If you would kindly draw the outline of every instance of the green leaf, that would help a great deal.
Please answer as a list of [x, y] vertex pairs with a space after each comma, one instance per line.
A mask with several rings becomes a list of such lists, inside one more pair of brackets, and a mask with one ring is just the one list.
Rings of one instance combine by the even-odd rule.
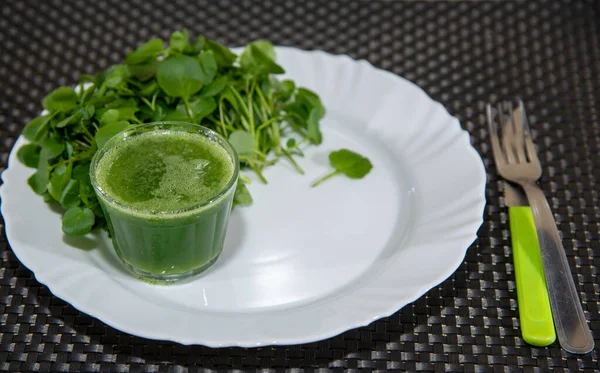
[[46, 159], [40, 158], [37, 171], [29, 178], [27, 182], [29, 186], [33, 189], [36, 194], [42, 195], [46, 192], [49, 182], [49, 165]]
[[94, 115], [95, 113], [95, 108], [93, 105], [89, 105], [89, 104], [79, 109], [81, 111], [82, 119], [86, 120], [90, 120]]
[[158, 121], [162, 120], [166, 117], [168, 110], [168, 106], [164, 103], [161, 101], [156, 104], [156, 108], [153, 116], [152, 121]]
[[91, 83], [95, 85], [97, 81], [96, 77], [92, 75], [86, 74], [80, 74], [80, 81], [86, 83]]
[[150, 81], [150, 82], [143, 86], [140, 90], [140, 94], [143, 96], [147, 97], [151, 96], [157, 92], [158, 88], [158, 84], [155, 79]]
[[170, 106], [180, 101], [180, 98], [178, 97], [174, 97], [165, 95], [163, 98], [162, 96], [162, 98], [164, 102], [167, 106]]
[[236, 112], [239, 112], [240, 110], [237, 98], [236, 98], [232, 92], [232, 89], [225, 89], [221, 95], [222, 99], [230, 104]]
[[91, 209], [79, 207], [70, 207], [65, 213], [62, 220], [62, 229], [65, 234], [71, 236], [81, 236], [90, 232], [95, 222], [95, 214]]
[[69, 160], [73, 154], [74, 150], [72, 143], [68, 142], [66, 143], [65, 144], [66, 152], [68, 156]]
[[282, 74], [286, 71], [274, 61], [275, 54], [272, 45], [268, 42], [259, 40], [251, 43], [246, 46], [240, 57], [240, 65], [244, 70], [258, 74]]
[[89, 177], [86, 181], [80, 180], [79, 190], [79, 194], [82, 201], [87, 207], [97, 204], [97, 198]]
[[283, 106], [283, 110], [290, 114], [294, 114], [288, 117], [288, 122], [293, 129], [302, 136], [307, 136], [309, 140], [312, 144], [320, 144], [322, 141], [322, 135], [320, 129], [320, 120], [325, 116], [325, 110], [318, 96], [313, 92], [304, 88], [298, 88], [294, 96], [294, 100]]
[[130, 123], [126, 121], [119, 121], [115, 122], [109, 123], [98, 129], [94, 139], [98, 149], [102, 148], [106, 142], [119, 133], [129, 127]]
[[95, 107], [95, 108], [99, 108], [106, 105], [111, 102], [115, 100], [115, 96], [95, 96], [90, 98], [87, 102], [87, 104], [88, 104]]
[[95, 203], [95, 204], [88, 206], [94, 213], [96, 217], [95, 222], [96, 225], [99, 222], [104, 222], [105, 224], [105, 218], [104, 213], [99, 203]]
[[127, 83], [125, 82], [129, 76], [129, 72], [128, 68], [124, 65], [114, 65], [109, 69], [104, 82], [105, 85], [110, 88], [115, 88], [120, 86]]
[[213, 98], [202, 98], [195, 100], [189, 102], [190, 109], [192, 113], [192, 117], [191, 118], [184, 103], [183, 102], [177, 105], [177, 107], [169, 112], [165, 115], [164, 120], [173, 121], [182, 121], [191, 120], [196, 123], [198, 123], [205, 117], [211, 114], [217, 107], [216, 103]]
[[97, 89], [97, 87], [95, 84], [91, 84], [91, 85], [84, 89], [83, 93], [81, 94], [79, 99], [81, 103], [88, 103], [94, 93]]
[[270, 94], [271, 88], [271, 84], [272, 84], [269, 76], [264, 77], [258, 81], [258, 84], [263, 95], [267, 98]]
[[291, 154], [301, 156], [303, 157], [304, 155], [303, 151], [297, 146], [299, 145], [297, 142], [295, 138], [289, 138], [286, 143], [287, 151]]
[[223, 67], [228, 67], [232, 65], [237, 58], [236, 54], [232, 52], [225, 46], [213, 40], [206, 39], [204, 47], [205, 50], [211, 50], [213, 53], [218, 66], [222, 68]]
[[209, 115], [217, 108], [217, 104], [213, 98], [207, 97], [209, 98], [201, 98], [196, 100], [190, 101], [190, 107], [194, 116], [194, 121], [199, 122], [203, 118]]
[[266, 40], [257, 40], [247, 44], [250, 46], [259, 50], [264, 56], [273, 61], [274, 61], [276, 56], [274, 48], [271, 42], [270, 42]]
[[103, 113], [99, 120], [101, 126], [114, 122], [131, 120], [136, 121], [135, 113], [139, 111], [139, 108], [135, 107], [121, 107], [123, 108], [109, 109]]
[[40, 181], [41, 177], [41, 172], [40, 174], [39, 170], [32, 175], [28, 178], [27, 183], [32, 189], [36, 194], [42, 195], [46, 192], [48, 183], [46, 179], [46, 182]]
[[80, 187], [79, 186], [79, 181], [70, 179], [65, 186], [60, 196], [59, 201], [63, 207], [68, 208], [75, 207], [79, 205], [81, 201], [79, 194]]
[[200, 90], [205, 80], [205, 75], [198, 60], [189, 56], [176, 56], [169, 58], [162, 63], [157, 72], [157, 78], [160, 88], [169, 95], [175, 97], [188, 97]]
[[103, 113], [99, 119], [100, 126], [106, 125], [106, 124], [118, 121], [119, 119], [119, 111], [116, 109], [109, 109]]
[[312, 108], [311, 112], [307, 121], [307, 134], [310, 142], [317, 145], [322, 143], [322, 135], [320, 129], [319, 120], [324, 116], [320, 108]]
[[32, 119], [24, 128], [22, 133], [25, 138], [31, 142], [37, 142], [45, 136], [45, 132], [38, 134], [47, 121], [49, 120], [49, 116], [39, 116]]
[[145, 63], [149, 60], [154, 59], [158, 56], [163, 52], [163, 40], [158, 38], [149, 41], [145, 43], [140, 46], [134, 51], [128, 54], [125, 59], [125, 64], [133, 65]]
[[33, 168], [37, 168], [39, 163], [41, 148], [39, 145], [33, 144], [28, 144], [23, 146], [19, 149], [17, 153], [17, 157], [25, 166]]
[[212, 51], [204, 51], [198, 55], [198, 59], [203, 73], [203, 84], [209, 84], [213, 80], [215, 75], [217, 71], [217, 63], [214, 56]]
[[234, 206], [248, 206], [252, 204], [253, 200], [251, 195], [247, 188], [245, 183], [241, 177], [238, 180], [233, 202]]
[[85, 182], [89, 182], [90, 178], [90, 164], [91, 163], [87, 162], [85, 163], [79, 164], [73, 168], [71, 177], [75, 180]]
[[139, 111], [139, 107], [122, 107], [117, 109], [119, 115], [118, 116], [118, 120], [122, 121], [123, 120], [128, 120], [135, 121], [136, 119], [135, 113]]
[[108, 74], [111, 67], [110, 67], [106, 69], [97, 74], [95, 78], [96, 79], [96, 83], [95, 84], [100, 87], [102, 86]]
[[200, 35], [195, 40], [192, 45], [195, 53], [196, 52], [197, 53], [203, 50], [204, 46], [205, 46], [206, 40], [204, 36]]
[[52, 196], [51, 196], [47, 191], [42, 194], [42, 197], [45, 203], [49, 203], [54, 202], [54, 200]]
[[189, 47], [189, 37], [187, 28], [180, 31], [176, 31], [172, 33], [170, 38], [169, 45], [169, 49], [182, 53]]
[[59, 87], [53, 91], [43, 99], [42, 103], [43, 107], [51, 113], [58, 112], [67, 112], [71, 110], [77, 106], [77, 102], [78, 98], [77, 94], [72, 88], [68, 87]]
[[182, 102], [174, 109], [167, 111], [163, 118], [166, 121], [188, 121], [192, 120], [189, 115], [185, 106]]
[[331, 152], [329, 156], [330, 164], [336, 169], [334, 171], [312, 184], [312, 187], [315, 187], [332, 177], [339, 174], [343, 174], [352, 179], [361, 179], [369, 173], [373, 167], [369, 159], [355, 152], [345, 149], [341, 149], [337, 151]]
[[243, 130], [239, 130], [232, 133], [229, 137], [229, 142], [233, 147], [236, 151], [240, 157], [245, 156], [251, 156], [254, 154], [255, 146], [255, 139], [251, 134]]
[[63, 128], [72, 123], [76, 122], [80, 117], [82, 115], [81, 112], [75, 112], [75, 113], [67, 117], [59, 122], [55, 125], [55, 128]]
[[60, 201], [62, 192], [69, 181], [71, 177], [72, 169], [72, 164], [70, 161], [67, 165], [63, 164], [55, 167], [51, 173], [50, 178], [50, 182], [48, 186], [48, 192], [56, 201]]
[[295, 101], [308, 107], [313, 108], [320, 108], [324, 116], [325, 110], [320, 99], [318, 95], [312, 91], [305, 88], [298, 88], [295, 97]]
[[129, 73], [134, 76], [138, 79], [142, 81], [146, 81], [154, 77], [161, 63], [162, 62], [156, 59], [152, 59], [145, 63], [136, 64], [127, 66]]
[[331, 153], [330, 152], [329, 158], [331, 165], [338, 171], [353, 179], [363, 178], [367, 174], [368, 174], [373, 167], [369, 159], [355, 152], [346, 149], [342, 149]]
[[239, 60], [240, 65], [242, 69], [248, 70], [252, 70], [255, 64], [254, 61], [252, 54], [252, 50], [250, 44], [248, 44], [244, 49], [241, 54]]
[[52, 137], [45, 139], [42, 145], [41, 150], [40, 157], [46, 160], [54, 158], [58, 156], [63, 152], [65, 148], [65, 144]]
[[141, 122], [145, 123], [148, 122], [152, 122], [152, 119], [154, 115], [154, 111], [150, 107], [146, 105], [147, 106], [141, 106], [140, 111], [137, 116]]
[[229, 82], [229, 78], [226, 76], [220, 76], [212, 81], [210, 84], [206, 85], [200, 90], [199, 95], [201, 97], [211, 97], [216, 95], [222, 92]]
[[[122, 98], [114, 100], [110, 102], [105, 104], [105, 108], [108, 109], [113, 109], [127, 107], [136, 107], [137, 103], [135, 99], [131, 98]], [[97, 115], [100, 115], [102, 112], [100, 108], [98, 111], [97, 109]]]
[[274, 96], [277, 100], [281, 102], [285, 102], [289, 100], [293, 94], [295, 90], [295, 83], [290, 80], [284, 80], [280, 82], [278, 80], [274, 87], [275, 89]]

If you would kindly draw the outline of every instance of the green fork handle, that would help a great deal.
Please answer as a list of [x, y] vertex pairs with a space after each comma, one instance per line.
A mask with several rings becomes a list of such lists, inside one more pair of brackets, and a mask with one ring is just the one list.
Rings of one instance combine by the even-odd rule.
[[536, 346], [548, 346], [556, 340], [556, 335], [550, 305], [536, 230], [531, 208], [527, 206], [519, 206], [517, 207], [509, 207], [509, 218], [514, 261], [519, 315], [522, 337], [526, 343]]

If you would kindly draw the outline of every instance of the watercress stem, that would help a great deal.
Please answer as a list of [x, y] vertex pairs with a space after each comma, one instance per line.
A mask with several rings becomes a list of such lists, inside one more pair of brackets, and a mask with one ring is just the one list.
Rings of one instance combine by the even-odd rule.
[[87, 149], [89, 149], [91, 145], [92, 144], [86, 143], [78, 139], [74, 141], [76, 142], [76, 143]]
[[257, 134], [261, 132], [262, 130], [270, 125], [274, 122], [277, 122], [282, 118], [278, 117], [274, 117], [262, 123], [257, 127], [256, 132]]
[[268, 184], [268, 183], [266, 179], [258, 167], [252, 162], [248, 162], [251, 168], [252, 168], [259, 178], [264, 184]]
[[254, 119], [254, 107], [252, 99], [253, 92], [255, 89], [255, 85], [256, 81], [254, 79], [247, 94], [248, 108], [249, 115], [248, 115], [250, 127], [250, 134], [254, 136], [255, 132]]
[[[244, 115], [248, 118], [250, 117], [250, 116], [247, 105], [246, 104], [241, 96], [238, 91], [230, 87], [229, 88], [230, 90], [234, 96], [235, 96], [238, 101], [238, 103], [242, 109]], [[249, 128], [246, 129], [249, 130]]]
[[84, 133], [84, 135], [87, 135], [86, 138], [89, 142], [93, 141], [94, 135], [91, 133], [83, 122], [84, 121], [78, 121], [78, 122]]
[[302, 145], [308, 141], [308, 139], [307, 138], [303, 138], [303, 139], [297, 142], [292, 146], [287, 149], [289, 151], [299, 148]]
[[311, 187], [315, 187], [319, 185], [325, 181], [340, 173], [336, 170], [327, 175], [313, 183], [312, 185], [311, 183]]
[[270, 102], [270, 99], [268, 102], [267, 100], [264, 96], [261, 90], [257, 90], [257, 94], [259, 97], [263, 105], [268, 108], [271, 113], [274, 109], [273, 106]]
[[187, 97], [182, 97], [182, 99], [184, 103], [187, 113], [190, 119], [193, 120], [193, 113], [192, 111]]
[[141, 101], [143, 102], [154, 112], [153, 106], [151, 102], [149, 101], [144, 97], [140, 97]]
[[158, 91], [153, 95], [151, 105], [151, 110], [154, 112], [156, 109], [156, 100], [158, 95]]
[[287, 151], [282, 147], [281, 146], [281, 150], [285, 157], [291, 162], [294, 167], [300, 174], [304, 175], [305, 173], [304, 171], [299, 165]]
[[266, 159], [267, 155], [259, 150], [260, 149], [254, 149], [254, 152], [258, 155], [262, 157], [264, 159]]

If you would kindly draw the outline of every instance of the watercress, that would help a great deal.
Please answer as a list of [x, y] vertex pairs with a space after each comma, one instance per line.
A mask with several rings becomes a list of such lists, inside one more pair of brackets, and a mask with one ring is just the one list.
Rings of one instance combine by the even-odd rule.
[[333, 166], [335, 170], [313, 183], [311, 187], [316, 187], [325, 181], [337, 175], [343, 174], [352, 179], [360, 179], [367, 175], [371, 170], [373, 166], [369, 159], [357, 153], [347, 149], [341, 149], [337, 151], [331, 152], [329, 156], [330, 164]]
[[[19, 149], [18, 158], [24, 164], [37, 170], [27, 181], [31, 188], [48, 202], [58, 203], [66, 210], [62, 223], [63, 232], [68, 235], [84, 235], [95, 227], [104, 227], [106, 222], [90, 181], [89, 166], [94, 153], [117, 133], [131, 126], [154, 121], [175, 120], [197, 123], [215, 130], [230, 141], [239, 153], [241, 166], [254, 171], [262, 182], [268, 182], [263, 174], [264, 168], [285, 159], [303, 174], [302, 168], [295, 159], [303, 155], [300, 147], [304, 144], [320, 144], [322, 140], [320, 126], [325, 110], [318, 96], [310, 90], [296, 86], [292, 80], [277, 80], [276, 75], [284, 73], [284, 68], [276, 63], [274, 47], [268, 41], [260, 40], [248, 44], [239, 57], [222, 44], [201, 36], [191, 41], [187, 30], [174, 31], [167, 43], [160, 39], [152, 39], [125, 56], [124, 62], [112, 66], [94, 76], [82, 75], [76, 89], [69, 87], [58, 87], [43, 99], [42, 104], [46, 112], [30, 121], [23, 130], [23, 135], [30, 143]], [[252, 203], [252, 198], [246, 186], [250, 179], [243, 175], [239, 179], [234, 201], [236, 205], [244, 206]]]

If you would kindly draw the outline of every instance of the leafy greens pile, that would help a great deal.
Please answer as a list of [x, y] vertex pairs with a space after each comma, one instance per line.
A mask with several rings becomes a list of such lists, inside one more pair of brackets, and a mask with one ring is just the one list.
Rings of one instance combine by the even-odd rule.
[[[172, 32], [167, 48], [161, 39], [150, 40], [127, 55], [123, 63], [112, 66], [95, 76], [82, 75], [77, 89], [65, 86], [57, 88], [43, 99], [42, 104], [46, 112], [30, 121], [23, 130], [23, 135], [30, 143], [21, 147], [16, 155], [23, 164], [37, 169], [27, 182], [47, 202], [56, 201], [67, 209], [63, 217], [63, 231], [68, 235], [83, 235], [95, 227], [105, 227], [106, 221], [90, 181], [89, 169], [92, 156], [110, 138], [128, 127], [143, 123], [168, 120], [192, 122], [211, 128], [229, 140], [239, 154], [241, 166], [253, 170], [263, 182], [267, 182], [262, 172], [264, 167], [275, 164], [282, 158], [287, 159], [299, 172], [304, 173], [293, 156], [303, 156], [300, 146], [304, 144], [320, 144], [322, 139], [319, 122], [326, 112], [319, 97], [310, 90], [296, 86], [292, 80], [278, 80], [273, 75], [284, 73], [284, 69], [275, 62], [274, 48], [269, 42], [260, 40], [248, 44], [239, 56], [215, 41], [200, 36], [191, 42], [187, 30]], [[238, 205], [248, 205], [253, 201], [245, 185], [250, 180], [242, 175], [238, 182], [234, 203]]]

